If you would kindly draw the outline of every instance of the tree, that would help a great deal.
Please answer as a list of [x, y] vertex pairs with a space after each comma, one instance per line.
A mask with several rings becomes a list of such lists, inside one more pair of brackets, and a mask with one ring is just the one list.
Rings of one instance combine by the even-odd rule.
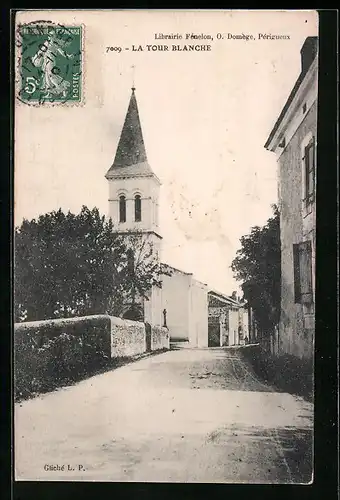
[[91, 210], [83, 205], [79, 214], [65, 213], [60, 209], [44, 215], [30, 221], [26, 220], [15, 231], [15, 259], [14, 263], [15, 291], [15, 320], [34, 320], [102, 313], [120, 315], [125, 301], [131, 299], [134, 288], [146, 292], [152, 285], [150, 274], [157, 278], [157, 270], [152, 259], [139, 265], [138, 272], [131, 273], [131, 263], [130, 250], [125, 239], [114, 230], [112, 220], [100, 215], [97, 207]]
[[149, 292], [153, 286], [162, 287], [162, 275], [171, 275], [171, 271], [161, 264], [158, 257], [156, 248], [155, 248], [150, 235], [139, 231], [131, 231], [124, 234], [124, 240], [127, 247], [128, 264], [127, 269], [128, 277], [124, 280], [125, 286], [124, 295], [129, 299], [128, 303], [131, 309], [123, 316], [129, 319], [140, 319], [140, 304], [149, 299]]
[[252, 228], [249, 235], [241, 237], [241, 247], [237, 252], [236, 256], [232, 263], [231, 267], [237, 280], [242, 282], [241, 287], [243, 291], [245, 299], [254, 312], [255, 318], [262, 333], [269, 336], [274, 327], [278, 324], [280, 315], [281, 285], [281, 259], [280, 236], [280, 218], [277, 206], [273, 205], [273, 215], [262, 228], [257, 226]]

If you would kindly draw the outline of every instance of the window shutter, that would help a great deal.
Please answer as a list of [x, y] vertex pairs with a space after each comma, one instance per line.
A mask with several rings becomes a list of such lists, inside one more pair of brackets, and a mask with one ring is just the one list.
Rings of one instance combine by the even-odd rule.
[[315, 188], [315, 180], [316, 162], [315, 139], [314, 136], [311, 145], [311, 152], [310, 171], [310, 177], [311, 193], [314, 194]]
[[301, 301], [301, 293], [300, 272], [300, 267], [299, 248], [299, 244], [293, 244], [293, 255], [294, 277], [294, 299], [295, 303], [300, 303]]
[[311, 241], [306, 241], [299, 244], [300, 266], [300, 271], [301, 293], [301, 302], [307, 304], [313, 303], [312, 271], [312, 254]]
[[315, 141], [313, 137], [309, 144], [305, 147], [303, 160], [304, 162], [305, 191], [305, 197], [306, 203], [309, 203], [314, 193], [315, 177]]
[[303, 165], [304, 171], [304, 195], [305, 203], [308, 203], [309, 187], [309, 162], [308, 147], [307, 145], [304, 149]]

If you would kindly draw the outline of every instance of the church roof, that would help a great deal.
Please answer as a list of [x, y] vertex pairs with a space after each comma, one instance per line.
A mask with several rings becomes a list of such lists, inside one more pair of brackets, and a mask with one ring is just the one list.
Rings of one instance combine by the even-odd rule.
[[105, 178], [136, 177], [155, 176], [148, 162], [142, 131], [134, 88], [132, 88], [132, 92], [127, 112], [122, 130], [113, 164], [107, 173]]
[[108, 178], [115, 178], [138, 177], [147, 177], [152, 176], [156, 177], [147, 161], [131, 165], [119, 167], [114, 167], [114, 164], [105, 176]]
[[193, 273], [186, 272], [180, 269], [176, 268], [175, 267], [170, 265], [166, 263], [161, 263], [162, 267], [167, 270], [171, 271], [175, 271], [185, 275], [193, 275]]

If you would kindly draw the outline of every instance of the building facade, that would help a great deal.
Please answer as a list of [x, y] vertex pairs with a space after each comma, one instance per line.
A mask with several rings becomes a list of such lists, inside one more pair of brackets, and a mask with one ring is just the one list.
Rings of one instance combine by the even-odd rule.
[[228, 296], [215, 291], [209, 290], [208, 295], [209, 310], [208, 315], [208, 347], [243, 345], [255, 340], [251, 330], [251, 326], [250, 311], [247, 304], [234, 299]]
[[276, 154], [278, 163], [278, 195], [280, 215], [281, 259], [281, 306], [280, 323], [277, 338], [277, 351], [294, 355], [300, 358], [312, 358], [314, 350], [315, 304], [315, 249], [316, 227], [316, 158], [317, 136], [317, 86], [318, 74], [317, 37], [307, 37], [301, 51], [301, 72], [276, 123], [264, 147]]
[[169, 275], [164, 275], [162, 281], [162, 306], [167, 312], [167, 325], [171, 334], [171, 340], [174, 342], [188, 342], [190, 346], [201, 347], [208, 347], [208, 308], [207, 285], [195, 279], [192, 273], [185, 272], [168, 265], [164, 265], [169, 272]]

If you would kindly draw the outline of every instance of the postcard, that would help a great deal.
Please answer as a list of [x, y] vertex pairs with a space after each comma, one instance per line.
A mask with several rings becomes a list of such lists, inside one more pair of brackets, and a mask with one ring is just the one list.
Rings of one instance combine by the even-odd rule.
[[315, 253], [318, 63], [318, 13], [312, 10], [260, 10], [23, 10], [16, 13], [13, 47], [15, 63], [14, 234], [14, 367], [15, 387], [14, 430], [15, 476], [16, 481], [88, 481], [194, 483], [307, 484], [313, 483], [313, 375], [315, 311]]

